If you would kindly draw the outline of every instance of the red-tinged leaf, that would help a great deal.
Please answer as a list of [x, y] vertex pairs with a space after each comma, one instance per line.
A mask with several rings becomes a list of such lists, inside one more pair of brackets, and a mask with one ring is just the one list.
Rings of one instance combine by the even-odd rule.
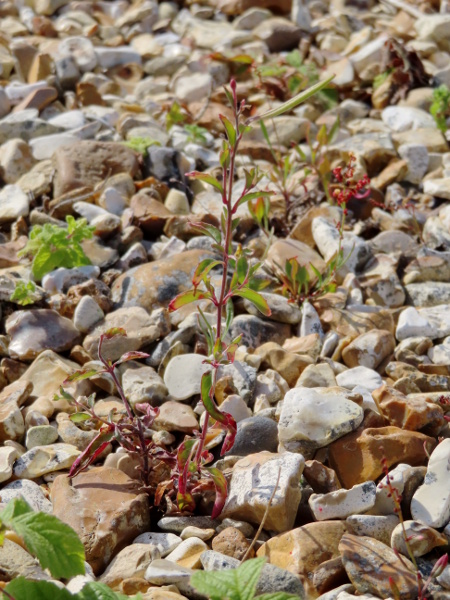
[[220, 182], [213, 176], [207, 173], [196, 171], [190, 172], [185, 174], [190, 177], [204, 182], [212, 186], [218, 190], [223, 195], [223, 188]]
[[104, 333], [102, 335], [103, 339], [110, 339], [117, 336], [127, 337], [127, 333], [126, 333], [125, 329], [124, 329], [120, 327], [113, 327], [115, 328], [111, 328]]
[[210, 299], [211, 297], [210, 292], [202, 292], [198, 290], [189, 290], [178, 295], [170, 302], [168, 307], [170, 312], [174, 311], [188, 304], [198, 300], [205, 299]]
[[205, 259], [199, 263], [194, 273], [192, 281], [194, 287], [197, 287], [213, 268], [224, 263], [224, 262], [209, 258]]
[[236, 295], [246, 299], [253, 303], [260, 312], [265, 316], [271, 316], [271, 310], [268, 305], [266, 300], [260, 294], [253, 290], [248, 288], [244, 289], [238, 290], [233, 291], [233, 295], [237, 296]]
[[159, 506], [160, 503], [164, 494], [167, 490], [169, 490], [173, 489], [173, 481], [171, 480], [167, 480], [159, 483], [156, 490], [154, 498], [154, 502], [153, 502], [155, 506]]
[[233, 125], [225, 115], [219, 114], [219, 118], [221, 121], [226, 131], [226, 134], [229, 142], [231, 146], [234, 146], [236, 141], [236, 133], [235, 129]]
[[104, 372], [105, 371], [94, 368], [85, 369], [79, 370], [75, 372], [63, 381], [63, 386], [73, 382], [76, 382], [87, 379], [93, 376]]
[[215, 420], [222, 424], [226, 425], [226, 418], [224, 414], [219, 410], [214, 401], [212, 397], [212, 384], [213, 378], [212, 371], [208, 371], [202, 375], [201, 384], [201, 398], [205, 408], [210, 416]]
[[225, 416], [226, 420], [225, 425], [227, 429], [227, 433], [224, 440], [221, 451], [220, 455], [222, 456], [231, 450], [234, 444], [235, 439], [237, 431], [237, 427], [236, 423], [234, 419], [230, 414], [226, 413], [221, 413]]
[[213, 480], [216, 492], [216, 496], [214, 505], [211, 517], [214, 519], [218, 517], [222, 511], [224, 505], [227, 498], [228, 493], [228, 489], [227, 482], [223, 474], [219, 469], [212, 467], [205, 467], [204, 471], [207, 471]]
[[247, 193], [237, 200], [233, 206], [232, 210], [234, 214], [239, 206], [249, 201], [262, 197], [268, 197], [273, 195], [273, 192], [257, 191], [255, 192], [251, 192]]
[[144, 352], [135, 351], [131, 351], [122, 355], [119, 360], [114, 363], [115, 365], [116, 366], [120, 364], [128, 361], [135, 360], [145, 359], [149, 357], [150, 355]]
[[394, 600], [401, 600], [402, 597], [400, 591], [393, 578], [394, 577], [389, 577], [388, 582], [389, 580], [389, 584]]
[[99, 432], [95, 438], [91, 441], [82, 453], [74, 462], [69, 472], [69, 477], [72, 478], [81, 472], [87, 469], [90, 464], [99, 456], [108, 445], [114, 434], [113, 427], [110, 427], [108, 430]]
[[188, 439], [181, 443], [178, 449], [177, 456], [177, 462], [179, 470], [182, 471], [185, 469], [187, 462], [189, 462], [194, 450], [194, 448], [198, 443], [198, 441], [194, 439]]
[[182, 493], [178, 492], [177, 497], [177, 502], [179, 510], [183, 512], [193, 512], [196, 507], [194, 499], [192, 495], [188, 492]]

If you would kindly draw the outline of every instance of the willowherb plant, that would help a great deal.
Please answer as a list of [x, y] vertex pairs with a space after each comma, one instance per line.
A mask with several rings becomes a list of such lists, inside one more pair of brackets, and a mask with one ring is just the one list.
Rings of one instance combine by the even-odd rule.
[[[197, 224], [197, 230], [213, 240], [213, 248], [218, 252], [219, 258], [208, 258], [200, 262], [193, 276], [193, 288], [178, 295], [168, 306], [171, 311], [196, 301], [206, 300], [212, 303], [216, 310], [216, 325], [211, 325], [203, 311], [199, 307], [199, 324], [207, 340], [208, 355], [204, 362], [212, 367], [202, 375], [201, 388], [201, 397], [205, 410], [205, 415], [202, 430], [195, 438], [185, 440], [179, 450], [178, 457], [179, 470], [177, 499], [179, 510], [193, 510], [195, 503], [193, 496], [197, 474], [206, 471], [212, 480], [216, 489], [216, 498], [213, 510], [213, 516], [220, 514], [227, 495], [227, 481], [219, 470], [205, 467], [212, 457], [205, 447], [209, 428], [222, 428], [227, 432], [221, 449], [221, 456], [232, 448], [236, 433], [236, 423], [232, 416], [220, 410], [215, 399], [215, 391], [221, 366], [232, 364], [242, 336], [228, 340], [227, 336], [233, 317], [232, 297], [241, 297], [251, 301], [264, 316], [272, 314], [266, 300], [258, 293], [265, 285], [265, 281], [254, 277], [261, 263], [249, 263], [249, 252], [239, 246], [234, 251], [232, 243], [233, 234], [239, 224], [238, 209], [243, 204], [261, 198], [267, 198], [271, 192], [256, 191], [261, 176], [255, 167], [245, 171], [245, 186], [236, 198], [233, 193], [235, 168], [239, 145], [251, 122], [277, 116], [291, 109], [329, 83], [328, 79], [280, 106], [263, 114], [244, 119], [245, 100], [238, 101], [235, 81], [231, 80], [230, 89], [225, 91], [233, 112], [233, 122], [224, 116], [220, 116], [226, 134], [220, 155], [222, 174], [221, 182], [210, 174], [197, 171], [187, 174], [212, 186], [220, 195], [222, 203], [221, 227], [205, 224]], [[221, 283], [217, 293], [211, 281], [211, 270], [217, 267], [222, 269]]]

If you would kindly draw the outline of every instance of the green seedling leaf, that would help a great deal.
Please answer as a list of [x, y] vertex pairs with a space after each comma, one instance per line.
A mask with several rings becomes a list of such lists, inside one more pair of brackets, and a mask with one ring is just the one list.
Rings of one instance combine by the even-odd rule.
[[319, 91], [326, 87], [333, 79], [335, 75], [332, 75], [324, 80], [299, 93], [298, 95], [279, 106], [260, 115], [256, 115], [247, 119], [246, 124], [247, 125], [255, 121], [273, 118], [292, 110], [301, 103], [303, 102]]
[[233, 291], [233, 295], [236, 295], [241, 297], [247, 299], [254, 304], [259, 311], [265, 316], [271, 316], [271, 310], [268, 305], [266, 300], [257, 292], [251, 289], [247, 288], [244, 289]]
[[89, 368], [87, 369], [78, 370], [68, 377], [63, 381], [63, 385], [68, 385], [69, 383], [76, 382], [91, 378], [91, 377], [99, 374], [105, 371], [95, 368]]
[[81, 423], [86, 421], [92, 418], [92, 416], [87, 413], [79, 412], [80, 413], [75, 413], [69, 416], [69, 419], [74, 423]]
[[16, 283], [15, 288], [13, 292], [10, 297], [10, 301], [23, 306], [27, 305], [32, 304], [36, 301], [35, 292], [36, 294], [36, 287], [34, 282], [30, 281], [26, 282], [21, 280]]
[[15, 600], [78, 600], [78, 594], [74, 596], [64, 588], [62, 589], [57, 586], [53, 583], [46, 581], [32, 581], [28, 580], [23, 577], [17, 577], [6, 586], [5, 591]]
[[244, 282], [247, 276], [248, 272], [248, 262], [245, 256], [242, 256], [238, 259], [237, 264], [237, 269], [238, 283], [241, 284]]
[[234, 146], [236, 142], [236, 132], [232, 124], [226, 116], [220, 114], [219, 117], [226, 131], [226, 133], [230, 146]]
[[44, 569], [48, 568], [54, 578], [68, 578], [85, 573], [85, 559], [84, 546], [73, 529], [54, 516], [44, 513], [27, 510], [22, 499], [15, 499], [10, 502], [17, 504], [5, 515], [3, 511], [0, 516], [3, 522], [17, 533], [24, 541], [30, 553], [36, 556]]
[[211, 297], [210, 292], [202, 292], [198, 290], [190, 290], [180, 294], [173, 299], [169, 304], [168, 308], [170, 312], [174, 311], [188, 304], [198, 300], [205, 299], [210, 299]]
[[223, 195], [223, 188], [220, 182], [213, 176], [207, 173], [197, 171], [193, 171], [186, 174], [188, 176], [194, 179], [197, 179], [206, 183], [212, 186], [218, 190]]

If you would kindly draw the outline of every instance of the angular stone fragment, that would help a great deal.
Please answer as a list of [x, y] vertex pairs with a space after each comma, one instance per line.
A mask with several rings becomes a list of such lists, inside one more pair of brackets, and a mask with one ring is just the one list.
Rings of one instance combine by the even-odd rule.
[[324, 494], [312, 494], [309, 499], [308, 502], [316, 520], [320, 521], [338, 518], [343, 519], [351, 515], [366, 512], [374, 506], [376, 497], [376, 483], [369, 481], [352, 487], [350, 490], [340, 490]]
[[221, 516], [248, 521], [252, 523], [259, 523], [264, 515], [275, 487], [276, 491], [270, 504], [265, 524], [267, 529], [279, 532], [285, 531], [292, 527], [301, 498], [301, 493], [299, 482], [304, 465], [303, 456], [287, 452], [280, 455], [264, 452], [246, 456], [234, 465], [227, 499]]
[[417, 600], [417, 583], [412, 563], [403, 557], [402, 562], [391, 549], [380, 541], [364, 536], [356, 536], [345, 532], [339, 544], [339, 550], [341, 554], [344, 566], [351, 581], [360, 594], [369, 593], [386, 598], [393, 596], [389, 582], [389, 578], [393, 579], [400, 592], [400, 599], [405, 600]]
[[49, 473], [70, 468], [80, 453], [77, 448], [69, 444], [58, 443], [42, 446], [37, 446], [28, 451], [17, 460], [14, 465], [14, 473], [15, 477], [20, 478], [35, 479]]
[[358, 427], [363, 419], [364, 414], [362, 408], [347, 398], [344, 394], [325, 388], [318, 390], [310, 388], [296, 388], [289, 391], [286, 395], [283, 402], [278, 427], [280, 444], [286, 449], [292, 451], [311, 451], [327, 445]]
[[51, 489], [54, 514], [73, 528], [78, 533], [85, 547], [87, 560], [96, 574], [102, 572], [117, 552], [149, 527], [148, 495], [138, 493], [137, 481], [131, 479], [124, 473], [116, 469], [105, 467], [99, 467], [80, 474], [70, 481], [66, 476], [57, 477]]
[[450, 439], [446, 439], [439, 443], [431, 455], [428, 464], [427, 471], [423, 485], [415, 492], [411, 502], [411, 513], [414, 519], [419, 521], [431, 527], [439, 528], [444, 526], [450, 521], [450, 479], [449, 475], [450, 467]]

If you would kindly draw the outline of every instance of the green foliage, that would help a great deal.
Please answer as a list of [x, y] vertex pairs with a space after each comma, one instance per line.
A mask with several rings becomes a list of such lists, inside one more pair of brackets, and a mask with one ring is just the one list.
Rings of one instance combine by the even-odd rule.
[[36, 288], [34, 282], [30, 281], [26, 282], [22, 280], [17, 282], [14, 291], [10, 297], [10, 301], [23, 306], [27, 305], [32, 304], [36, 301], [36, 294], [35, 296]]
[[81, 244], [84, 240], [92, 238], [95, 228], [87, 225], [86, 219], [76, 219], [71, 215], [66, 216], [67, 228], [49, 223], [42, 225], [34, 225], [30, 233], [26, 247], [18, 253], [18, 257], [29, 256], [33, 258], [31, 269], [35, 279], [40, 280], [46, 274], [59, 267], [72, 268], [92, 264], [85, 254]]
[[23, 498], [12, 500], [0, 514], [1, 524], [15, 531], [24, 541], [29, 551], [37, 557], [42, 567], [48, 568], [54, 578], [71, 577], [85, 572], [84, 559], [84, 547], [74, 530], [52, 515], [33, 511]]
[[381, 86], [387, 79], [392, 71], [393, 70], [389, 69], [375, 76], [372, 84], [374, 90]]
[[[84, 585], [81, 591], [73, 594], [66, 590], [60, 588], [52, 582], [44, 581], [30, 581], [22, 577], [15, 579], [7, 585], [5, 591], [9, 594], [16, 600], [128, 600], [129, 597], [114, 591], [105, 584], [94, 582], [90, 582]], [[133, 597], [136, 600], [142, 599], [141, 594]]]
[[207, 139], [206, 135], [209, 131], [207, 129], [196, 124], [188, 124], [184, 126], [184, 130], [188, 133], [187, 141], [203, 145], [207, 143]]
[[146, 157], [148, 153], [148, 148], [154, 145], [162, 145], [158, 141], [148, 137], [133, 137], [128, 140], [122, 143], [127, 147], [139, 153], [144, 157]]
[[430, 107], [430, 112], [441, 132], [444, 133], [447, 131], [447, 119], [450, 115], [450, 90], [446, 85], [442, 85], [433, 90], [433, 101]]
[[170, 130], [173, 125], [185, 123], [188, 119], [187, 113], [183, 110], [178, 102], [174, 101], [171, 105], [166, 115], [166, 129]]
[[245, 562], [235, 569], [227, 569], [219, 571], [199, 571], [193, 574], [191, 578], [191, 584], [198, 592], [212, 600], [288, 600], [298, 597], [284, 592], [277, 592], [255, 596], [258, 581], [265, 563], [265, 558], [256, 558]]

